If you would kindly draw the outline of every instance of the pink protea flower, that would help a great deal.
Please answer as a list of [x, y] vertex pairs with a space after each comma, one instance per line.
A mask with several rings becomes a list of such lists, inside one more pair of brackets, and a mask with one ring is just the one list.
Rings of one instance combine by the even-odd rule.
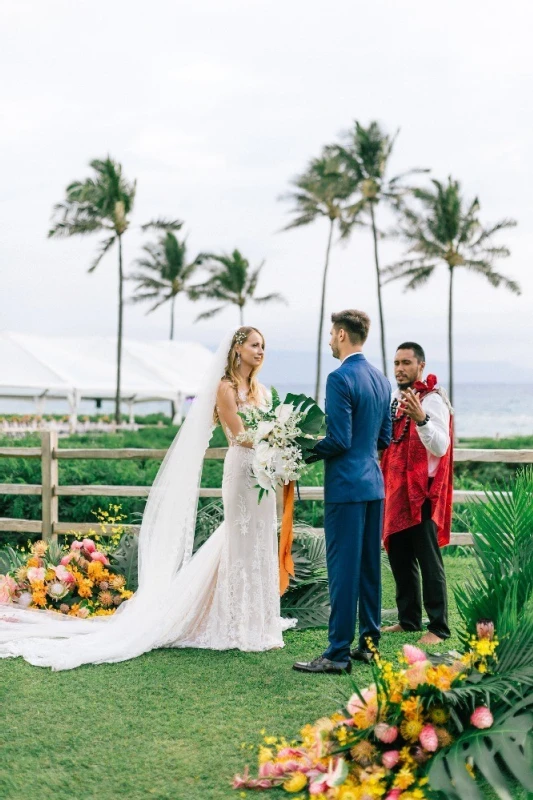
[[398, 750], [391, 750], [383, 753], [382, 758], [383, 765], [388, 769], [392, 769], [398, 764], [400, 755]]
[[60, 565], [65, 566], [69, 564], [70, 562], [74, 557], [74, 553], [70, 551], [70, 553], [66, 555], [61, 559], [60, 564]]
[[109, 562], [105, 555], [101, 552], [96, 550], [91, 552], [90, 556], [92, 561], [99, 561], [103, 564], [105, 565], [109, 564]]
[[82, 544], [83, 549], [87, 552], [90, 553], [94, 552], [96, 550], [96, 546], [94, 541], [92, 539], [86, 538], [87, 539], [83, 539]]
[[285, 747], [280, 750], [277, 755], [278, 758], [299, 758], [304, 757], [307, 755], [305, 751], [299, 748], [289, 747]]
[[71, 544], [71, 550], [74, 551], [78, 551], [82, 549], [84, 545], [82, 544], [84, 543], [78, 540], [74, 540]]
[[325, 794], [329, 787], [326, 779], [322, 777], [314, 780], [309, 784], [308, 790], [310, 795], [316, 795]]
[[417, 661], [408, 668], [405, 673], [405, 676], [411, 689], [416, 689], [420, 684], [425, 683], [427, 670], [431, 663], [427, 660], [422, 661]]
[[45, 567], [32, 567], [28, 569], [27, 577], [30, 583], [39, 582], [44, 581], [45, 575]]
[[403, 646], [403, 654], [407, 661], [411, 665], [417, 662], [427, 661], [427, 656], [421, 649], [411, 645], [407, 644]]
[[482, 619], [477, 622], [476, 627], [477, 637], [480, 639], [487, 639], [492, 640], [494, 637], [494, 623], [490, 620], [486, 619]]
[[438, 747], [438, 738], [435, 729], [431, 724], [426, 724], [422, 729], [419, 736], [419, 740], [422, 746], [426, 751], [431, 752], [435, 752]]
[[491, 727], [494, 721], [493, 716], [490, 711], [486, 706], [480, 706], [475, 709], [470, 718], [470, 721], [473, 726], [479, 729], [486, 729]]
[[374, 731], [377, 739], [383, 743], [390, 744], [395, 741], [398, 735], [398, 728], [394, 726], [390, 726], [385, 723], [380, 723], [375, 727]]
[[61, 564], [53, 568], [58, 579], [59, 580], [64, 583], [71, 583], [75, 582], [75, 576]]
[[15, 595], [17, 588], [17, 583], [11, 576], [7, 575], [2, 575], [0, 578], [0, 603], [8, 603], [12, 601]]
[[361, 693], [363, 700], [355, 693], [351, 696], [346, 706], [349, 713], [353, 715], [358, 712], [366, 709], [367, 706], [377, 704], [377, 700], [376, 689], [374, 685], [370, 686], [370, 687], [363, 689]]

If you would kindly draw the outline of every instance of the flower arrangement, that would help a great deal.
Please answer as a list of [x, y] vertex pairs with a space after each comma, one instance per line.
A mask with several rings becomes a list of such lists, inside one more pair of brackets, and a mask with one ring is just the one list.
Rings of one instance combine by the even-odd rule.
[[[100, 535], [95, 534], [93, 538], [75, 538], [69, 546], [41, 540], [31, 545], [28, 553], [19, 552], [17, 560], [6, 574], [0, 576], [0, 603], [12, 603], [24, 608], [43, 609], [81, 618], [113, 614], [121, 604], [132, 596], [133, 592], [127, 587], [125, 577], [110, 560], [111, 552], [100, 544]], [[111, 526], [111, 547], [117, 547], [124, 529], [120, 524], [124, 516], [120, 512], [120, 506], [110, 506], [108, 511], [97, 510], [96, 514], [103, 534], [110, 535], [107, 527]]]
[[[288, 793], [306, 792], [303, 796], [324, 800], [371, 800], [378, 797], [387, 800], [422, 800], [439, 796], [432, 788], [432, 769], [439, 756], [464, 737], [493, 728], [494, 719], [487, 702], [455, 705], [453, 693], [468, 682], [475, 685], [495, 673], [498, 643], [492, 623], [482, 621], [465, 654], [439, 663], [414, 646], [404, 645], [399, 668], [375, 654], [373, 662], [373, 683], [361, 691], [356, 686], [344, 709], [303, 728], [300, 742], [288, 742], [285, 738], [267, 737], [259, 748], [259, 769], [257, 778], [251, 778], [247, 768], [243, 775], [234, 777], [233, 787], [237, 789], [268, 789], [281, 787]], [[464, 778], [471, 784], [478, 778], [471, 760], [463, 762]], [[476, 797], [473, 792], [462, 797]]]
[[237, 438], [242, 442], [248, 442], [254, 444], [254, 455], [252, 465], [252, 471], [257, 481], [260, 502], [264, 494], [279, 486], [299, 479], [304, 471], [306, 453], [313, 447], [316, 435], [320, 432], [324, 418], [324, 413], [311, 398], [304, 395], [288, 394], [282, 403], [276, 390], [272, 388], [272, 406], [266, 410], [255, 407], [251, 407], [239, 413], [247, 430]]

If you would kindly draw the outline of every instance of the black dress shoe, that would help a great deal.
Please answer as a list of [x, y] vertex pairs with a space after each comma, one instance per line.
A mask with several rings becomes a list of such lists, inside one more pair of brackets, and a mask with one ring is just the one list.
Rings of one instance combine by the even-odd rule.
[[373, 652], [369, 650], [353, 649], [355, 650], [350, 651], [350, 658], [355, 661], [360, 661], [366, 664], [371, 664], [373, 659], [374, 655], [378, 655], [377, 651]]
[[320, 673], [335, 674], [350, 673], [352, 665], [350, 661], [344, 662], [339, 662], [333, 661], [320, 655], [319, 657], [309, 662], [296, 662], [293, 666], [294, 670], [310, 673]]

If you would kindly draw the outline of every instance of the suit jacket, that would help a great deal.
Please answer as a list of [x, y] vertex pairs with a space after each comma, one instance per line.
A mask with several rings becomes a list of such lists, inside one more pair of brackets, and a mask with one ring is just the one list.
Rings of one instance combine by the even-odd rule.
[[325, 503], [365, 502], [384, 498], [384, 482], [378, 459], [378, 449], [385, 449], [390, 444], [392, 429], [390, 402], [391, 390], [389, 382], [381, 372], [370, 364], [361, 353], [346, 358], [339, 368], [328, 376], [326, 388], [326, 437], [314, 446], [314, 460], [325, 459]]

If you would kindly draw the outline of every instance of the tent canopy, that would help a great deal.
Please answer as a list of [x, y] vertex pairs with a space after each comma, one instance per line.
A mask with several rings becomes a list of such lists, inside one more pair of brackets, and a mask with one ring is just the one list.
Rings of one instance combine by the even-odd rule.
[[[0, 397], [23, 398], [66, 398], [74, 411], [80, 399], [114, 399], [116, 388], [116, 339], [112, 337], [48, 337], [5, 332], [0, 334]], [[212, 354], [205, 346], [192, 342], [159, 341], [147, 342], [123, 339], [121, 398], [130, 403], [152, 400], [172, 400], [181, 405], [186, 397], [194, 396], [198, 391], [202, 377], [211, 362]]]

